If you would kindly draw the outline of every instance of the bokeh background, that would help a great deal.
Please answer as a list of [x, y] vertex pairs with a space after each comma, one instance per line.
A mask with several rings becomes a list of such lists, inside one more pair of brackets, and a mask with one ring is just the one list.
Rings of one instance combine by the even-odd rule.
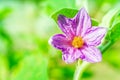
[[[79, 10], [81, 6], [84, 6], [87, 10], [92, 18], [94, 18], [99, 22], [101, 22], [103, 16], [108, 12], [114, 8], [119, 8], [120, 2], [120, 0], [0, 0], [0, 80], [72, 80], [73, 78], [74, 71], [76, 66], [76, 62], [72, 64], [67, 64], [62, 60], [61, 55], [61, 51], [57, 50], [48, 44], [48, 41], [51, 36], [57, 33], [62, 33], [58, 27], [56, 23], [50, 16], [58, 10], [59, 10], [63, 8], [68, 8], [77, 9]], [[120, 41], [117, 41], [114, 45], [109, 48], [103, 55], [103, 59], [101, 63], [93, 64], [86, 69], [82, 76], [82, 80], [120, 80]]]

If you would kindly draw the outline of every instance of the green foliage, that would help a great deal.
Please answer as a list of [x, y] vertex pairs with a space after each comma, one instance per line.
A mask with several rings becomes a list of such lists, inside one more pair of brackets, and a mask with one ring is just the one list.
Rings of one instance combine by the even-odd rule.
[[[109, 21], [108, 24], [109, 22], [109, 30], [107, 34], [106, 39], [111, 41], [114, 42], [120, 39], [120, 10], [117, 10], [115, 14], [114, 12], [113, 15]], [[111, 13], [111, 15], [112, 15], [112, 14]]]
[[8, 66], [6, 61], [4, 57], [4, 55], [3, 57], [0, 53], [0, 80], [9, 80], [9, 78], [8, 71], [9, 71], [7, 67]]
[[93, 76], [93, 72], [89, 70], [88, 70], [84, 72], [83, 73], [82, 77], [85, 78], [92, 77]]
[[12, 80], [48, 80], [47, 71], [47, 59], [44, 57], [38, 54], [34, 55], [28, 56], [24, 58], [20, 65], [22, 66], [20, 67], [19, 67], [17, 75], [16, 72], [13, 76]]
[[92, 26], [98, 26], [99, 24], [99, 23], [96, 19], [92, 18], [91, 20], [92, 22]]
[[[0, 0], [0, 53], [0, 80], [48, 80], [48, 74], [50, 80], [72, 80], [73, 75], [75, 67], [75, 64], [65, 64], [63, 60], [62, 62], [61, 56], [61, 52], [55, 49], [51, 46], [48, 43], [48, 37], [49, 37], [55, 33], [59, 33], [59, 30], [49, 17], [48, 14], [55, 13], [51, 16], [57, 23], [57, 18], [59, 14], [65, 15], [69, 18], [70, 18], [74, 17], [80, 8], [81, 7], [85, 7], [88, 11], [90, 16], [92, 16], [92, 26], [96, 26], [100, 23], [96, 22], [101, 20], [107, 12], [107, 16], [102, 20], [102, 23], [103, 27], [106, 26], [110, 28], [107, 35], [107, 40], [110, 40], [114, 42], [118, 41], [117, 43], [118, 44], [113, 45], [104, 55], [104, 59], [100, 67], [99, 64], [94, 64], [99, 66], [96, 67], [97, 71], [98, 70], [95, 74], [95, 67], [94, 67], [92, 71], [86, 70], [83, 74], [82, 78], [86, 80], [97, 80], [104, 76], [104, 75], [101, 70], [100, 70], [102, 66], [106, 65], [106, 62], [104, 64], [104, 60], [108, 62], [109, 69], [105, 67], [104, 71], [108, 76], [108, 77], [106, 76], [105, 80], [116, 80], [120, 78], [120, 76], [119, 78], [120, 73], [115, 70], [111, 69], [111, 66], [115, 68], [116, 69], [120, 69], [120, 62], [119, 64], [120, 58], [119, 50], [120, 46], [119, 45], [120, 43], [118, 40], [120, 39], [119, 33], [120, 33], [119, 27], [120, 25], [120, 15], [119, 6], [120, 1], [118, 0], [104, 0], [106, 1], [99, 0], [16, 0], [18, 1], [12, 0], [11, 1], [5, 0]], [[84, 5], [85, 6], [81, 6], [82, 2], [83, 1], [87, 3], [82, 5]], [[116, 74], [113, 73], [108, 71], [112, 70], [117, 73]], [[97, 76], [99, 72], [101, 76]], [[93, 18], [97, 18], [97, 21], [94, 19]], [[110, 72], [113, 76], [109, 75]], [[116, 7], [116, 9], [110, 9], [113, 8]], [[116, 77], [116, 75], [118, 73], [118, 77]], [[78, 5], [77, 3], [76, 1], [78, 1]], [[48, 64], [48, 60], [49, 58], [49, 62]], [[93, 78], [95, 75], [95, 79]]]
[[71, 18], [75, 16], [78, 11], [78, 10], [66, 8], [64, 8], [56, 12], [52, 15], [52, 18], [57, 22], [58, 15], [60, 15], [60, 14], [65, 16], [69, 18]]
[[47, 4], [46, 9], [48, 14], [49, 13], [50, 14], [54, 12], [52, 11], [56, 11], [59, 10], [63, 8], [76, 8], [75, 1], [76, 0], [63, 0], [65, 1], [61, 0], [47, 0]]
[[[73, 18], [77, 13], [79, 11], [75, 9], [64, 8], [60, 10], [59, 10], [52, 15], [52, 17], [55, 21], [56, 23], [57, 21], [58, 15], [60, 15], [60, 14], [65, 16], [69, 18]], [[98, 24], [98, 22], [94, 19], [92, 19], [92, 24], [93, 26], [97, 26]]]
[[5, 9], [0, 9], [0, 20], [1, 20], [7, 17], [8, 15], [11, 11], [11, 9], [6, 7]]
[[104, 59], [113, 67], [115, 68], [113, 69], [120, 69], [120, 61], [119, 63], [120, 59], [120, 53], [119, 55], [120, 49], [120, 44], [119, 46], [120, 42], [117, 42], [107, 50], [103, 56]]
[[111, 27], [113, 23], [113, 19], [114, 17], [118, 11], [118, 9], [113, 9], [111, 10], [104, 16], [100, 25], [102, 26]]
[[110, 40], [112, 40], [114, 42], [120, 39], [120, 23], [118, 23], [113, 26], [114, 27], [110, 30], [110, 34], [109, 37], [110, 35]]

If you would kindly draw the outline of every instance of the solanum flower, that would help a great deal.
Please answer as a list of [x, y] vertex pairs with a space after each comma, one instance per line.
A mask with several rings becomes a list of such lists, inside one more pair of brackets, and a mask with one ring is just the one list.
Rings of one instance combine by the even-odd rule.
[[60, 28], [64, 34], [57, 34], [51, 37], [49, 41], [51, 45], [52, 45], [56, 48], [62, 51], [62, 59], [67, 63], [71, 63], [79, 59], [81, 59], [85, 61], [93, 63], [98, 62], [100, 62], [102, 58], [102, 56], [100, 50], [95, 46], [98, 46], [101, 42], [101, 41], [103, 38], [106, 32], [106, 28], [102, 27], [94, 26], [92, 28], [91, 21], [90, 16], [89, 16], [84, 8], [83, 8], [75, 15], [76, 16], [72, 18], [68, 18], [62, 15], [59, 15], [58, 18], [58, 24]]

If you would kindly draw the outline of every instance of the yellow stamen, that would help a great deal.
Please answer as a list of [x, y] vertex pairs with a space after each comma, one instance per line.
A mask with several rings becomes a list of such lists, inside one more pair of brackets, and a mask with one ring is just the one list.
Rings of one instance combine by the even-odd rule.
[[72, 42], [72, 46], [76, 48], [81, 48], [83, 46], [84, 42], [82, 39], [83, 38], [79, 36], [75, 36]]

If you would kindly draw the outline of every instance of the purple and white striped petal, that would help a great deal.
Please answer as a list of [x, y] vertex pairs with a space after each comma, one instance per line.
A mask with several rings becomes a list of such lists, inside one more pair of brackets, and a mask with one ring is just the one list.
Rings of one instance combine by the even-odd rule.
[[83, 38], [86, 44], [92, 46], [98, 46], [101, 42], [101, 41], [105, 35], [105, 34], [107, 30], [108, 29], [101, 27], [93, 27], [90, 29], [89, 30], [85, 35]]
[[66, 33], [65, 34], [68, 38], [72, 38], [75, 34], [75, 32], [72, 25], [73, 25], [72, 21], [73, 20], [65, 17], [66, 16], [60, 15], [58, 17], [58, 24], [62, 31], [62, 32]]
[[49, 43], [54, 46], [54, 47], [58, 49], [63, 50], [71, 45], [69, 45], [69, 40], [67, 40], [66, 36], [62, 34], [58, 34], [54, 35], [54, 36], [50, 38]]
[[93, 46], [84, 46], [83, 50], [82, 48], [81, 51], [83, 54], [84, 55], [84, 59], [82, 59], [88, 62], [95, 63], [96, 62], [100, 62], [102, 60], [102, 56], [100, 50]]
[[84, 8], [82, 8], [77, 14], [74, 18], [74, 19], [76, 22], [77, 29], [76, 32], [76, 36], [82, 36], [82, 38], [90, 27], [91, 29], [91, 21], [90, 16], [89, 16]]
[[62, 58], [66, 63], [72, 63], [81, 57], [82, 57], [82, 52], [81, 54], [80, 50], [77, 49], [72, 47], [70, 47], [66, 48], [63, 52], [62, 50], [63, 53]]

